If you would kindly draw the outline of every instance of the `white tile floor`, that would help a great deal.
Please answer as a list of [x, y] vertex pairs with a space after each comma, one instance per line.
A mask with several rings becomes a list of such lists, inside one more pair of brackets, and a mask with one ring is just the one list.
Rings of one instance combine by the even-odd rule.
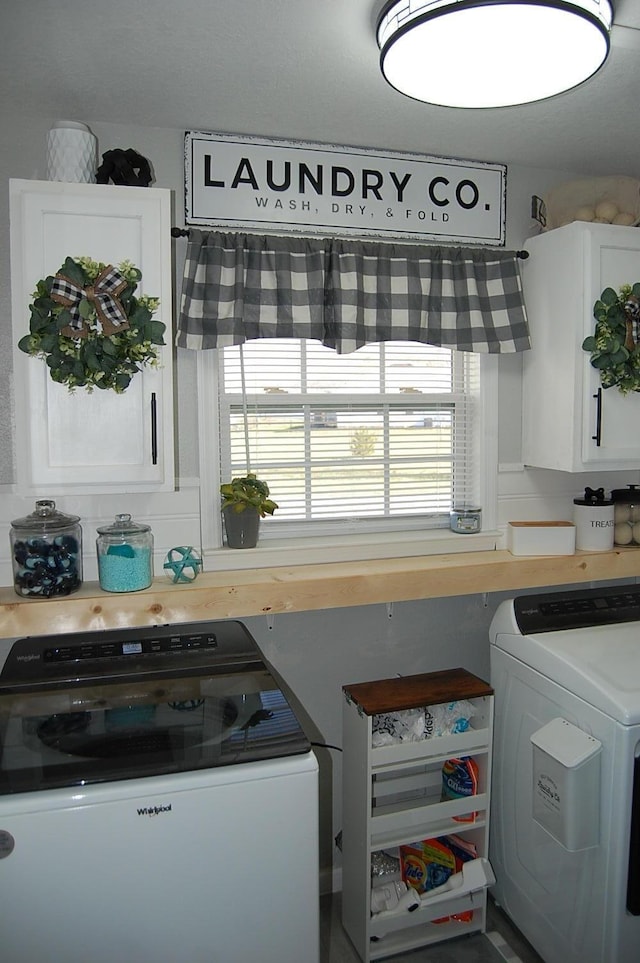
[[[488, 922], [487, 931], [490, 936], [476, 935], [434, 945], [427, 948], [388, 958], [390, 963], [504, 963], [544, 963], [504, 914], [490, 900], [487, 915]], [[340, 894], [321, 898], [321, 963], [361, 963], [341, 924], [341, 913]]]

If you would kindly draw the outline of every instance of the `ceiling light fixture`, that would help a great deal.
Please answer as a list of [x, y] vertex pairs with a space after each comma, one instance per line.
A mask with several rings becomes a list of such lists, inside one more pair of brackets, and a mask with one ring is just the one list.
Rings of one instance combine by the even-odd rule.
[[610, 0], [393, 0], [383, 8], [378, 23], [377, 36], [381, 54], [381, 69], [387, 81], [400, 92], [423, 102], [450, 107], [482, 108], [511, 106], [545, 99], [578, 86], [594, 74], [604, 63], [608, 55], [613, 12]]

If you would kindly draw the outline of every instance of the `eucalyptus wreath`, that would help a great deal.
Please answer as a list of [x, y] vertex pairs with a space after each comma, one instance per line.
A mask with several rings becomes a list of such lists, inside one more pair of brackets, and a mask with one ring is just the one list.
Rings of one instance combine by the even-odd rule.
[[159, 299], [146, 295], [134, 296], [142, 273], [129, 261], [124, 261], [115, 268], [87, 257], [67, 257], [57, 274], [38, 281], [30, 308], [30, 333], [19, 339], [18, 348], [25, 353], [45, 360], [52, 380], [65, 385], [72, 391], [80, 386], [91, 392], [95, 387], [122, 393], [127, 389], [133, 376], [146, 365], [157, 366], [157, 347], [164, 344], [165, 324], [152, 318], [159, 305]]
[[618, 293], [611, 287], [606, 288], [594, 305], [593, 312], [596, 321], [595, 333], [584, 340], [582, 349], [591, 353], [591, 365], [599, 371], [601, 383], [604, 388], [616, 386], [623, 395], [640, 390], [640, 281], [632, 284], [621, 285]]

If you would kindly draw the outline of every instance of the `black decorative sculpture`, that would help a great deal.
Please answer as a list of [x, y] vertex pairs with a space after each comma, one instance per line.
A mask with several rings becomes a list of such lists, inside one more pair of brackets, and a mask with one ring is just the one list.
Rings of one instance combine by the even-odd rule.
[[110, 181], [116, 185], [148, 187], [152, 179], [151, 171], [149, 162], [133, 149], [114, 149], [103, 153], [102, 158], [102, 163], [96, 172], [96, 182], [100, 184], [106, 184]]

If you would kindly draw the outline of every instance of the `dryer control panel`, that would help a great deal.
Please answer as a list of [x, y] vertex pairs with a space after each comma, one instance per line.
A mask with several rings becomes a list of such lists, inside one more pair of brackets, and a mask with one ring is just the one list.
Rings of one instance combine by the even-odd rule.
[[525, 635], [634, 621], [640, 621], [640, 585], [607, 586], [597, 590], [589, 589], [518, 597], [514, 599], [514, 613], [520, 632]]

